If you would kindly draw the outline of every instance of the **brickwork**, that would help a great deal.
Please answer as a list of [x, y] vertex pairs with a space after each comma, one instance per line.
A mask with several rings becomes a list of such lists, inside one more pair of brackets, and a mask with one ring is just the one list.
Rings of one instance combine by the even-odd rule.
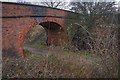
[[[17, 56], [15, 55], [24, 57], [23, 52], [23, 43], [27, 33], [30, 29], [36, 25], [44, 22], [48, 23], [49, 22], [54, 22], [56, 24], [61, 25], [59, 26], [63, 29], [59, 29], [55, 31], [49, 31], [48, 36], [48, 40], [49, 44], [58, 45], [59, 45], [63, 43], [67, 42], [67, 35], [64, 31], [65, 18], [49, 17], [50, 16], [57, 16], [66, 17], [69, 12], [62, 10], [54, 9], [45, 7], [29, 5], [25, 5], [12, 3], [2, 3], [2, 21], [2, 45], [3, 55], [15, 56]], [[52, 27], [57, 27], [55, 26], [54, 26]]]

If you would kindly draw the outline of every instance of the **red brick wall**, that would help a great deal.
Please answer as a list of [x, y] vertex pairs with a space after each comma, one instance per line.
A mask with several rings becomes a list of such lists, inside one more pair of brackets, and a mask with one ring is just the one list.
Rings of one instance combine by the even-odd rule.
[[[62, 26], [60, 27], [64, 27], [64, 19], [57, 18], [53, 18], [45, 17], [44, 18], [38, 17], [27, 17], [25, 18], [3, 18], [2, 21], [2, 47], [3, 45], [2, 50], [4, 51], [3, 54], [8, 55], [13, 55], [11, 56], [18, 55], [24, 57], [23, 52], [23, 43], [27, 33], [30, 29], [31, 28], [35, 26], [35, 25], [40, 23], [43, 22], [48, 22], [48, 21], [57, 23], [58, 24]], [[29, 15], [39, 15], [34, 9], [35, 9], [35, 6], [15, 5], [17, 4], [3, 4], [2, 9], [3, 7], [3, 13], [2, 11], [3, 16], [12, 16]], [[48, 37], [48, 42], [51, 44], [58, 45], [63, 42], [64, 42], [65, 38], [67, 39], [65, 35], [64, 37], [65, 32], [60, 30], [57, 31], [49, 32]], [[45, 11], [44, 15], [52, 15], [56, 16], [54, 15], [65, 16], [67, 12], [58, 10], [48, 8], [48, 9], [43, 10]], [[39, 11], [39, 7], [36, 8], [38, 8], [38, 12]], [[40, 15], [42, 13], [42, 11], [41, 11]], [[61, 32], [60, 34], [58, 33]], [[62, 42], [61, 40], [62, 38]], [[40, 8], [41, 9], [41, 6]]]

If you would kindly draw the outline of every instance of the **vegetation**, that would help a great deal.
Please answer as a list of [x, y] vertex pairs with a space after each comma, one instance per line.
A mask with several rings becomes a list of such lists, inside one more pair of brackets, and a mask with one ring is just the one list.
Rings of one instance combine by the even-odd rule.
[[[64, 50], [60, 50], [60, 48], [50, 49], [52, 50], [48, 51], [48, 54], [34, 54], [27, 51], [24, 53], [28, 54], [24, 60], [11, 58], [3, 58], [5, 62], [4, 61], [3, 68], [4, 72], [3, 73], [3, 78], [16, 78], [14, 77], [23, 78], [113, 78], [117, 77], [117, 71], [116, 62], [115, 64], [110, 56], [108, 56], [106, 60], [105, 58], [104, 60], [106, 64], [106, 66], [103, 62], [99, 56], [95, 54], [86, 52], [87, 51], [76, 52]], [[56, 55], [56, 52], [60, 52], [58, 53]], [[108, 68], [109, 70], [109, 71], [107, 70]]]
[[73, 2], [69, 5], [73, 6], [71, 8], [72, 11], [76, 12], [81, 15], [74, 21], [73, 22], [69, 20], [66, 23], [66, 31], [68, 34], [70, 43], [68, 47], [62, 46], [57, 46], [53, 45], [47, 46], [47, 38], [46, 31], [38, 26], [33, 29], [27, 34], [26, 39], [24, 43], [24, 52], [25, 58], [23, 59], [19, 58], [3, 57], [3, 78], [55, 78], [118, 78], [118, 40], [117, 36], [118, 30], [117, 30], [119, 26], [118, 25], [116, 18], [117, 9], [114, 2], [108, 2], [110, 3], [102, 2]]

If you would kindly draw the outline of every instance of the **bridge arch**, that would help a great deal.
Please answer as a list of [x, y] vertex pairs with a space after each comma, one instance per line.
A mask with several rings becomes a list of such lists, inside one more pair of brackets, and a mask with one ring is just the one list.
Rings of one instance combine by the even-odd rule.
[[47, 36], [47, 43], [48, 45], [52, 45], [56, 46], [61, 45], [63, 38], [64, 40], [63, 36], [65, 33], [63, 27], [59, 24], [55, 22], [47, 21], [49, 22], [43, 22], [38, 25], [44, 26], [42, 27], [46, 30]]
[[[77, 16], [74, 16], [75, 13], [68, 11], [57, 9], [46, 7], [44, 7], [36, 5], [30, 5], [14, 3], [10, 3], [2, 2], [2, 13], [3, 15], [1, 16], [2, 20], [2, 42], [3, 42], [2, 46], [2, 50], [3, 54], [2, 56], [10, 56], [15, 57], [20, 56], [24, 56], [23, 53], [23, 43], [27, 33], [28, 33], [28, 31], [34, 27], [34, 25], [38, 24], [38, 23], [44, 27], [45, 28], [46, 28], [48, 35], [48, 41], [47, 39], [48, 45], [54, 44], [55, 45], [60, 45], [61, 42], [62, 46], [64, 43], [68, 42], [68, 38], [67, 33], [65, 27], [65, 26], [67, 19], [71, 20], [75, 18], [77, 18]], [[51, 27], [56, 26], [58, 27], [53, 28]], [[50, 27], [46, 27], [49, 25], [50, 23]]]
[[[42, 22], [37, 25], [39, 25], [43, 27], [45, 29], [46, 33], [46, 38], [47, 36], [46, 42], [47, 46], [52, 46], [50, 45], [57, 46], [64, 46], [64, 43], [65, 45], [68, 41], [67, 42], [68, 39], [65, 30], [64, 32], [64, 28], [59, 24], [55, 22], [51, 21], [44, 21], [46, 22]], [[34, 27], [29, 27], [28, 29], [24, 29], [27, 31], [23, 31], [23, 33], [21, 35], [21, 39], [19, 41], [20, 45], [19, 43], [19, 54], [23, 56], [24, 57], [23, 49], [24, 41], [26, 37], [28, 32], [36, 26], [32, 26]]]

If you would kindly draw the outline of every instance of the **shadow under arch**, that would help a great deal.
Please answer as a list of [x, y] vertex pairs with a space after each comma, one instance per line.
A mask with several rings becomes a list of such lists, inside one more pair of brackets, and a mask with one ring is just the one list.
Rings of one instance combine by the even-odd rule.
[[[57, 23], [56, 22], [52, 22], [46, 21], [48, 22], [43, 22], [39, 23], [36, 29], [39, 29], [40, 26], [44, 29], [45, 33], [43, 33], [47, 35], [44, 37], [47, 37], [43, 39], [43, 43], [45, 47], [46, 46], [47, 47], [52, 45], [53, 46], [63, 46], [61, 45], [65, 46], [62, 44], [66, 44], [68, 41], [67, 42], [68, 38], [67, 39], [66, 34], [63, 27]], [[24, 40], [25, 42], [26, 37], [27, 37], [29, 32], [35, 28], [37, 26], [33, 26], [35, 27], [30, 28], [28, 32], [27, 32], [25, 37]], [[34, 39], [41, 40], [40, 38], [36, 38]], [[38, 30], [38, 34], [39, 33], [42, 31]], [[35, 44], [37, 41], [33, 40]], [[24, 42], [22, 43], [24, 44]], [[40, 45], [39, 43], [38, 45]], [[22, 46], [24, 47], [24, 45]], [[24, 49], [26, 48], [22, 48]]]
[[47, 37], [47, 41], [46, 39], [47, 46], [53, 45], [56, 46], [60, 46], [62, 44], [64, 37], [63, 39], [63, 34], [64, 36], [65, 32], [62, 26], [55, 22], [43, 22], [38, 25], [44, 26], [43, 27], [46, 31]]

